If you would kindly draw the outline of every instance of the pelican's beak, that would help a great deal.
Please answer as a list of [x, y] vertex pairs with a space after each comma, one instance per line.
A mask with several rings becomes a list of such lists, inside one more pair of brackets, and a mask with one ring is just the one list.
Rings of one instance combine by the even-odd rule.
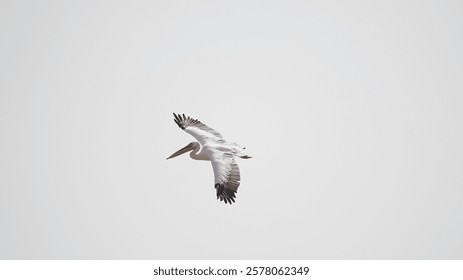
[[167, 158], [166, 159], [166, 160], [169, 159], [176, 157], [180, 155], [189, 151], [193, 150], [193, 145], [189, 144], [188, 145], [174, 153], [170, 156]]

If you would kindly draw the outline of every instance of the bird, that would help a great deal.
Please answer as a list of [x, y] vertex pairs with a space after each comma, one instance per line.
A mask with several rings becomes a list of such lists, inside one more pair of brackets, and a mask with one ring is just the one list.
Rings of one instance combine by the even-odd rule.
[[217, 199], [229, 204], [235, 203], [236, 193], [240, 184], [240, 171], [234, 157], [238, 157], [244, 159], [248, 159], [253, 158], [245, 152], [245, 148], [233, 142], [229, 142], [224, 139], [221, 134], [206, 125], [200, 121], [184, 114], [181, 115], [173, 113], [175, 122], [179, 128], [193, 136], [199, 142], [191, 142], [165, 159], [168, 160], [190, 151], [190, 157], [195, 160], [203, 160], [211, 162], [214, 174], [214, 187], [216, 191]]

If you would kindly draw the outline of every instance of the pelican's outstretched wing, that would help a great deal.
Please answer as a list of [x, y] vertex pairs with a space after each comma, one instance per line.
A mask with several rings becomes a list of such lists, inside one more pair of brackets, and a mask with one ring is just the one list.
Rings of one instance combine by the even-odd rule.
[[188, 116], [173, 113], [175, 118], [174, 120], [177, 125], [183, 130], [190, 134], [194, 137], [203, 145], [208, 141], [223, 142], [222, 137], [218, 132], [199, 121]]
[[236, 196], [235, 195], [240, 184], [240, 173], [239, 168], [234, 159], [233, 154], [229, 153], [222, 153], [218, 152], [211, 155], [211, 161], [213, 168], [215, 180], [215, 188], [217, 192], [217, 198], [226, 203], [232, 204], [235, 200]]

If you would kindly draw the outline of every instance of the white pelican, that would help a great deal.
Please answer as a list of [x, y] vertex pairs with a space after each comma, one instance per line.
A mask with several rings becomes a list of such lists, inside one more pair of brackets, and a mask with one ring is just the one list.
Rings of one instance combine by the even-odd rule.
[[239, 168], [234, 159], [235, 156], [245, 159], [252, 158], [245, 153], [244, 148], [235, 143], [225, 141], [219, 133], [197, 120], [184, 115], [178, 115], [174, 113], [175, 123], [183, 130], [190, 134], [199, 141], [190, 143], [167, 158], [170, 159], [190, 151], [190, 158], [197, 160], [206, 160], [211, 161], [215, 178], [214, 185], [217, 195], [217, 199], [232, 204], [235, 200], [235, 195], [240, 183], [240, 173]]

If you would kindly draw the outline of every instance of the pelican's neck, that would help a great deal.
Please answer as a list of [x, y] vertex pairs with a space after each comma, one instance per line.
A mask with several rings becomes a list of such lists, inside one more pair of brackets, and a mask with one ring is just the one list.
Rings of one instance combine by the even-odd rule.
[[199, 160], [210, 160], [208, 156], [204, 153], [204, 151], [199, 152], [200, 148], [200, 144], [198, 143], [197, 142], [194, 146], [194, 149], [190, 152], [190, 156], [192, 159]]

